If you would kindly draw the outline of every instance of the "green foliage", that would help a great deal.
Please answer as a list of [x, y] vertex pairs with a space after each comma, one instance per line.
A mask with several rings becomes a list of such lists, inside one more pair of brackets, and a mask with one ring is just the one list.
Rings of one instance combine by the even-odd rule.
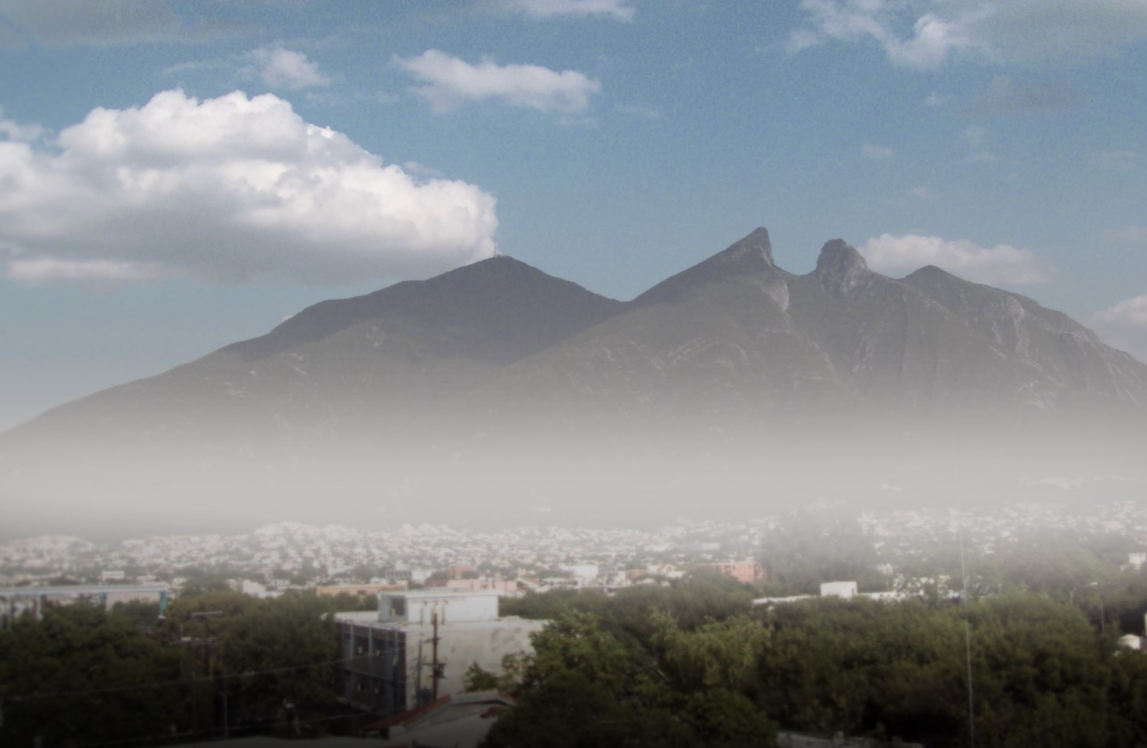
[[1072, 589], [1093, 582], [1106, 580], [1114, 574], [1118, 568], [1104, 564], [1088, 548], [1066, 535], [1057, 533], [1041, 533], [1022, 537], [1013, 542], [998, 544], [994, 560], [1003, 582], [1012, 588], [1067, 597]]
[[478, 663], [474, 662], [470, 666], [465, 672], [463, 676], [463, 687], [466, 692], [474, 692], [500, 690], [501, 680], [498, 675], [482, 668]]
[[244, 675], [233, 680], [238, 702], [254, 713], [273, 713], [285, 699], [297, 705], [301, 713], [326, 707], [335, 700], [336, 661], [339, 655], [337, 633], [323, 603], [312, 595], [304, 596], [284, 596], [263, 603], [235, 619], [228, 628], [222, 643], [227, 673]]
[[171, 732], [172, 725], [187, 725], [183, 702], [187, 694], [180, 681], [180, 653], [141, 633], [131, 614], [107, 614], [103, 609], [81, 602], [64, 606], [48, 605], [40, 622], [27, 617], [0, 631], [0, 696], [3, 700], [3, 721], [0, 725], [0, 744], [14, 747], [35, 745], [38, 739], [47, 745], [74, 744], [79, 746]]
[[[968, 733], [967, 670], [962, 606], [935, 608], [916, 602], [887, 604], [864, 601], [818, 600], [771, 609], [772, 641], [761, 664], [763, 702], [770, 716], [787, 727], [821, 733], [843, 732], [855, 735], [898, 736], [932, 745], [959, 745]], [[970, 616], [977, 744], [986, 748], [1020, 746], [1140, 745], [1146, 720], [1130, 708], [1147, 698], [1147, 670], [1137, 654], [1115, 655], [1108, 641], [1098, 636], [1081, 614], [1066, 603], [1033, 594], [996, 595], [971, 605]]]
[[762, 541], [760, 559], [767, 569], [769, 580], [759, 585], [761, 592], [769, 597], [819, 593], [819, 584], [831, 581], [856, 581], [862, 591], [888, 589], [889, 580], [875, 568], [881, 563], [872, 541], [854, 519], [843, 517], [832, 517], [805, 512], [794, 512], [784, 517], [782, 524], [766, 533]]
[[180, 598], [168, 607], [166, 621], [145, 635], [140, 622], [155, 623], [157, 606], [137, 603], [117, 605], [111, 612], [83, 603], [46, 607], [42, 622], [25, 616], [0, 632], [0, 746], [83, 745], [161, 737], [195, 730], [207, 736], [222, 727], [221, 694], [225, 687], [229, 698], [228, 721], [233, 728], [245, 721], [262, 723], [275, 718], [284, 698], [292, 699], [302, 715], [320, 713], [333, 702], [338, 639], [323, 603], [311, 595], [282, 597], [269, 602], [228, 591], [212, 591]]
[[760, 648], [768, 641], [765, 629], [746, 615], [720, 623], [711, 620], [687, 632], [668, 614], [654, 610], [647, 611], [643, 629], [657, 632], [646, 649], [630, 647], [604, 627], [594, 614], [569, 610], [533, 637], [535, 653], [524, 659], [521, 684], [516, 688], [519, 706], [495, 725], [485, 745], [609, 746], [624, 745], [661, 746], [775, 745], [775, 728], [742, 690], [752, 689]]
[[352, 595], [346, 592], [341, 592], [334, 596], [325, 596], [319, 599], [324, 610], [328, 612], [369, 611], [378, 609], [378, 597], [372, 594], [368, 595]]
[[656, 631], [653, 641], [655, 649], [661, 653], [662, 670], [677, 690], [688, 693], [714, 689], [726, 689], [733, 692], [757, 691], [756, 664], [769, 645], [770, 633], [761, 623], [747, 615], [732, 617], [720, 622], [711, 620], [690, 631], [682, 629], [672, 617], [660, 611], [654, 611], [651, 618]]
[[748, 586], [709, 570], [700, 570], [664, 586], [658, 585], [636, 586], [620, 590], [610, 598], [595, 591], [555, 590], [544, 593], [529, 593], [518, 599], [503, 599], [500, 609], [502, 615], [518, 615], [526, 618], [552, 620], [569, 611], [593, 614], [598, 618], [603, 628], [630, 645], [641, 648], [643, 642], [649, 642], [656, 631], [651, 615], [657, 610], [667, 613], [682, 627], [690, 630], [710, 620], [722, 620], [730, 616], [747, 613], [751, 610], [752, 592]]

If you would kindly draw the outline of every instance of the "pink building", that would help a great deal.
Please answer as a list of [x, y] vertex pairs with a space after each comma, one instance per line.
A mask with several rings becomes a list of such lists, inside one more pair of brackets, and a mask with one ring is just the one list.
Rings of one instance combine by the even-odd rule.
[[699, 568], [710, 568], [723, 575], [744, 583], [748, 583], [767, 580], [767, 573], [762, 564], [750, 561], [741, 562], [725, 562], [699, 565]]

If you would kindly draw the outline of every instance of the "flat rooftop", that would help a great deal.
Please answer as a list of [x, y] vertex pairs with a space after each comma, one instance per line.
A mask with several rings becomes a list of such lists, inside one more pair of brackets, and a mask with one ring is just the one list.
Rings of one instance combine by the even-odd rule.
[[[363, 612], [335, 613], [335, 621], [339, 623], [349, 623], [370, 628], [407, 630], [420, 632], [433, 630], [433, 625], [429, 623], [390, 621], [379, 621], [377, 613]], [[545, 625], [548, 621], [537, 619], [529, 619], [513, 616], [508, 616], [486, 620], [439, 623], [439, 628], [457, 631], [466, 630], [476, 631], [503, 628], [507, 629], [518, 628], [524, 625]]]

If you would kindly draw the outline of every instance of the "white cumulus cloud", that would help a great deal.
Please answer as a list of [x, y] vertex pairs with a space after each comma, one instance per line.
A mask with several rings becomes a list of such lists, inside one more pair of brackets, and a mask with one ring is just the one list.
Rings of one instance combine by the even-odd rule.
[[320, 283], [335, 283], [374, 277], [422, 276], [495, 255], [495, 199], [474, 185], [447, 179], [417, 179], [395, 164], [386, 164], [339, 132], [305, 122], [286, 101], [271, 94], [250, 97], [241, 92], [200, 101], [173, 89], [157, 94], [145, 106], [120, 110], [98, 108], [46, 145], [0, 139], [0, 244], [8, 260], [7, 277], [26, 282], [61, 280], [130, 280], [177, 274], [237, 282], [266, 277]]
[[278, 46], [260, 48], [252, 51], [248, 56], [254, 65], [248, 67], [247, 72], [257, 74], [265, 84], [274, 89], [298, 90], [303, 88], [328, 85], [329, 79], [319, 71], [317, 65], [308, 59], [305, 54]]
[[545, 112], [578, 113], [588, 108], [590, 95], [600, 91], [600, 83], [579, 72], [570, 70], [559, 72], [541, 66], [522, 64], [499, 65], [487, 57], [475, 66], [441, 51], [431, 49], [412, 59], [395, 58], [395, 63], [422, 82], [412, 89], [432, 104], [436, 112], [450, 111], [465, 103], [493, 99], [517, 107], [534, 109]]
[[3, 117], [3, 108], [0, 106], [0, 141], [7, 140], [25, 142], [32, 142], [40, 138], [43, 134], [43, 129], [37, 125], [24, 125]]
[[964, 279], [987, 284], [1027, 285], [1048, 282], [1051, 278], [1051, 270], [1031, 251], [1002, 244], [987, 248], [964, 239], [948, 240], [938, 237], [911, 234], [898, 236], [885, 234], [871, 239], [859, 250], [873, 270], [889, 275], [906, 275], [926, 265], [934, 265]]
[[1051, 59], [1078, 59], [1112, 54], [1122, 47], [1147, 40], [1147, 3], [1138, 0], [920, 0], [801, 0], [801, 7], [807, 14], [808, 24], [790, 33], [790, 50], [797, 51], [829, 41], [876, 43], [893, 63], [917, 69], [935, 68], [955, 58], [973, 58], [995, 62], [1032, 64]]
[[606, 16], [625, 21], [633, 20], [635, 11], [626, 0], [503, 0], [499, 5], [510, 12], [521, 13], [531, 17], [541, 19], [556, 16]]
[[1108, 344], [1131, 353], [1141, 360], [1147, 362], [1147, 293], [1121, 302], [1096, 313], [1089, 318], [1088, 323]]

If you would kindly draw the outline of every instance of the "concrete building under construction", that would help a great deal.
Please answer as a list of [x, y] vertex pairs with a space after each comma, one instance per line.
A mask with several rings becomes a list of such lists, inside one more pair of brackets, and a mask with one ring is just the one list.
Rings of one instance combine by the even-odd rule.
[[498, 593], [491, 591], [457, 591], [438, 589], [380, 594], [378, 612], [337, 613], [342, 663], [342, 696], [350, 705], [385, 717], [462, 690], [465, 671], [475, 662], [486, 671], [500, 673], [504, 655], [532, 651], [530, 634], [542, 629], [546, 622], [498, 615]]

